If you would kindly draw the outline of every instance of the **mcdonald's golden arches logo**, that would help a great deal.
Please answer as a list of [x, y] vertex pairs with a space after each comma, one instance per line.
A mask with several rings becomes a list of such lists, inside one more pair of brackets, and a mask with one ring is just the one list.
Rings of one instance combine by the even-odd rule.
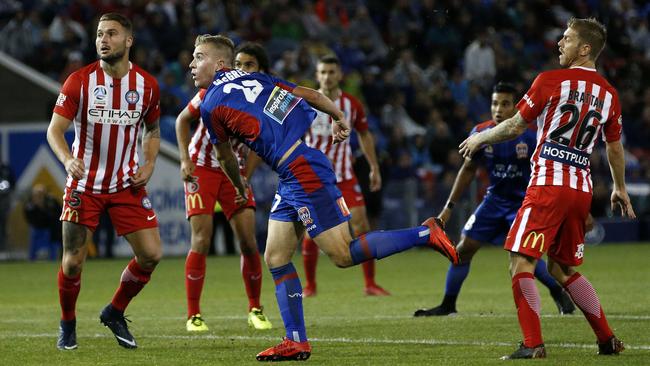
[[537, 245], [538, 241], [542, 240], [541, 241], [538, 251], [543, 252], [545, 240], [544, 232], [539, 234], [534, 231], [531, 231], [527, 236], [522, 246], [524, 248], [526, 248], [528, 244], [532, 237], [531, 249], [535, 249]]
[[192, 194], [188, 194], [186, 200], [186, 204], [189, 210], [195, 209], [197, 206], [197, 202], [198, 204], [198, 208], [200, 209], [204, 209], [205, 207], [201, 197], [199, 193], [194, 193]]
[[63, 212], [61, 216], [61, 220], [71, 222], [78, 223], [79, 219], [79, 216], [78, 211], [69, 207], [66, 207]]

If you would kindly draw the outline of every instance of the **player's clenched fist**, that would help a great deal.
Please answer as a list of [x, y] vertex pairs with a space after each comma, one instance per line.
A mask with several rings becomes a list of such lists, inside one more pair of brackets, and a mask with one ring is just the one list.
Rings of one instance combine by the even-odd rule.
[[64, 165], [66, 172], [74, 179], [80, 180], [84, 177], [85, 171], [85, 166], [82, 160], [77, 158], [70, 158], [65, 161]]
[[194, 171], [196, 167], [194, 163], [190, 159], [186, 159], [181, 161], [181, 178], [185, 181], [190, 182], [195, 180], [195, 177], [193, 175]]
[[349, 137], [351, 130], [343, 118], [334, 119], [332, 125], [332, 129], [333, 143], [338, 143], [343, 141]]

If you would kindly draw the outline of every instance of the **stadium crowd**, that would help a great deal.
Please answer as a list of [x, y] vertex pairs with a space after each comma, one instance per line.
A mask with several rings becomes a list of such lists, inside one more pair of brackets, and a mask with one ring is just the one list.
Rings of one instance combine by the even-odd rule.
[[[340, 58], [346, 76], [342, 88], [364, 101], [387, 184], [386, 193], [390, 196], [391, 182], [415, 181], [419, 191], [416, 197], [420, 220], [439, 210], [462, 163], [457, 147], [474, 125], [490, 118], [490, 91], [495, 81], [510, 81], [522, 94], [538, 72], [558, 67], [557, 43], [569, 17], [595, 16], [608, 28], [608, 43], [598, 65], [599, 70], [619, 90], [623, 113], [628, 182], [650, 182], [650, 90], [647, 86], [650, 81], [650, 3], [630, 0], [565, 2], [554, 0], [516, 1], [502, 0], [442, 1], [426, 0], [364, 1], [262, 0], [245, 2], [230, 0], [26, 0], [2, 2], [0, 6], [0, 49], [62, 83], [73, 70], [97, 58], [93, 42], [98, 15], [116, 10], [132, 18], [136, 38], [131, 60], [157, 77], [161, 87], [162, 135], [175, 142], [173, 121], [195, 92], [188, 70], [195, 37], [199, 34], [225, 34], [237, 41], [256, 41], [264, 45], [270, 57], [272, 73], [301, 85], [315, 87], [315, 61], [324, 54], [334, 53]], [[592, 209], [594, 216], [606, 216], [609, 198], [609, 174], [603, 144], [593, 155], [594, 201]]]

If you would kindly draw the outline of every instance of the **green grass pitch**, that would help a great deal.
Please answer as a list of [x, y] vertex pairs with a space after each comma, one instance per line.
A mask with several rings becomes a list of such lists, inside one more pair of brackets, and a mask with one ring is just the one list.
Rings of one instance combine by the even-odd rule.
[[[60, 313], [56, 283], [57, 263], [0, 263], [0, 365], [258, 365], [256, 353], [279, 342], [283, 332], [270, 274], [265, 268], [262, 303], [275, 328], [267, 332], [248, 329], [246, 322], [247, 301], [239, 271], [239, 257], [210, 257], [208, 261], [208, 270], [202, 301], [203, 316], [210, 328], [206, 335], [189, 335], [185, 330], [184, 258], [164, 258], [148, 285], [127, 309], [131, 329], [139, 344], [137, 351], [120, 348], [109, 330], [99, 324], [98, 312], [109, 302], [127, 260], [91, 260], [86, 263], [77, 309], [77, 336], [79, 348], [74, 351], [58, 351], [55, 346]], [[322, 365], [477, 365], [504, 364], [498, 358], [513, 351], [520, 337], [507, 268], [507, 253], [497, 248], [485, 248], [477, 254], [458, 302], [459, 315], [453, 317], [413, 318], [411, 313], [418, 308], [437, 305], [442, 297], [447, 264], [441, 256], [431, 250], [412, 250], [381, 261], [377, 266], [377, 281], [393, 294], [389, 297], [363, 297], [361, 268], [336, 269], [325, 256], [321, 256], [318, 269], [318, 296], [303, 300], [307, 329], [314, 351], [308, 363]], [[595, 286], [614, 332], [626, 343], [627, 350], [617, 357], [596, 356], [595, 338], [581, 314], [560, 317], [544, 285], [538, 284], [542, 298], [542, 325], [549, 358], [532, 361], [537, 365], [646, 365], [650, 364], [650, 272], [648, 265], [650, 244], [619, 244], [587, 247], [586, 261], [581, 270]], [[296, 256], [295, 263], [302, 276], [301, 258]]]

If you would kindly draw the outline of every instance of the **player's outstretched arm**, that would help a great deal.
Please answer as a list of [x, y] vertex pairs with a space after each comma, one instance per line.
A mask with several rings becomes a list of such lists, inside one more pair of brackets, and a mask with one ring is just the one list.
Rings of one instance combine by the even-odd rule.
[[471, 160], [466, 158], [456, 177], [454, 182], [446, 204], [442, 211], [436, 216], [446, 224], [450, 217], [455, 204], [459, 201], [461, 197], [475, 176], [478, 165]]
[[459, 145], [459, 151], [464, 158], [469, 158], [475, 153], [484, 145], [489, 145], [510, 140], [524, 133], [527, 127], [527, 122], [518, 111], [514, 116], [500, 123], [495, 127], [470, 136]]
[[66, 141], [64, 136], [65, 132], [69, 127], [72, 121], [56, 113], [53, 113], [47, 132], [47, 140], [52, 150], [60, 161], [64, 166], [67, 173], [73, 178], [78, 180], [83, 178], [85, 174], [85, 167], [83, 161], [77, 158], [74, 158]]
[[217, 153], [217, 158], [222, 169], [226, 174], [237, 191], [235, 202], [240, 205], [245, 203], [248, 199], [245, 186], [240, 175], [239, 167], [236, 155], [235, 154], [229, 141], [225, 141], [214, 145]]
[[367, 160], [370, 167], [370, 187], [370, 191], [375, 192], [381, 189], [382, 182], [380, 170], [376, 155], [374, 140], [372, 133], [368, 130], [358, 133], [359, 139], [359, 144], [362, 151]]
[[338, 143], [345, 140], [349, 136], [351, 131], [348, 123], [346, 123], [344, 113], [327, 97], [318, 91], [307, 87], [299, 86], [293, 89], [292, 93], [308, 102], [313, 107], [331, 116], [332, 118], [332, 131], [333, 143]]
[[146, 185], [153, 173], [157, 156], [160, 148], [160, 134], [159, 119], [157, 119], [150, 124], [145, 123], [144, 131], [142, 139], [142, 149], [144, 160], [143, 164], [140, 165], [136, 173], [131, 178], [132, 185], [135, 187]]
[[624, 149], [620, 140], [612, 142], [606, 142], [606, 150], [611, 174], [614, 184], [613, 191], [611, 197], [611, 208], [612, 212], [615, 212], [616, 207], [620, 207], [622, 216], [632, 218], [636, 218], [629, 196], [626, 190], [625, 181], [625, 170]]
[[179, 155], [181, 163], [180, 170], [181, 178], [185, 181], [192, 181], [193, 173], [195, 169], [195, 165], [190, 158], [188, 149], [190, 141], [190, 124], [196, 119], [190, 112], [188, 107], [186, 106], [176, 118], [175, 127], [176, 135], [179, 151]]

